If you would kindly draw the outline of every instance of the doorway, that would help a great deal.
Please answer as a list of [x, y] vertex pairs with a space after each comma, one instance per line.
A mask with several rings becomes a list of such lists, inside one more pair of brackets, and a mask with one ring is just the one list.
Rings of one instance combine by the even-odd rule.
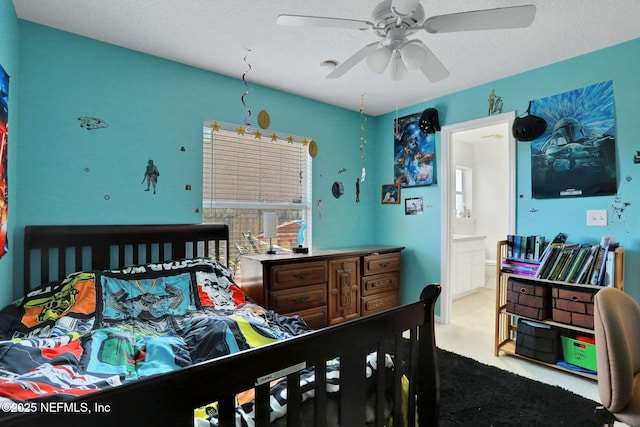
[[[441, 132], [442, 159], [441, 210], [441, 280], [443, 287], [439, 322], [446, 324], [451, 321], [451, 306], [453, 298], [452, 279], [457, 282], [460, 275], [453, 257], [454, 245], [453, 237], [455, 228], [456, 233], [475, 237], [485, 234], [485, 258], [490, 260], [495, 259], [497, 241], [515, 232], [515, 158], [516, 154], [515, 141], [511, 133], [515, 112], [501, 114], [442, 127]], [[467, 188], [475, 188], [467, 197], [463, 207], [461, 208], [460, 187], [456, 188], [456, 170], [459, 179], [461, 175], [461, 169], [474, 178], [474, 183]], [[489, 178], [480, 178], [486, 173], [480, 172], [490, 170], [495, 173], [496, 158], [500, 158], [499, 164], [507, 162], [500, 177], [494, 175]], [[500, 194], [507, 193], [499, 204], [492, 199], [491, 206], [487, 207], [486, 199], [499, 191], [492, 183], [500, 183]], [[486, 154], [490, 148], [500, 150], [499, 156]], [[460, 150], [473, 150], [476, 154], [460, 156]], [[462, 164], [461, 158], [474, 158], [473, 163]], [[494, 225], [505, 225], [503, 227], [495, 227], [487, 226], [488, 221], [493, 221]], [[487, 209], [493, 212], [492, 218], [488, 220]], [[484, 267], [482, 273], [474, 272], [474, 277], [481, 273], [484, 279]]]

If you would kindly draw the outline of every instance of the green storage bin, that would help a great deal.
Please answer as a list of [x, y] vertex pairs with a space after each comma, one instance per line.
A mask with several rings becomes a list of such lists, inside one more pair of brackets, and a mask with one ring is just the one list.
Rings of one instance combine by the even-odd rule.
[[597, 372], [596, 351], [595, 345], [585, 342], [576, 340], [565, 336], [561, 336], [564, 358], [565, 362], [587, 369]]

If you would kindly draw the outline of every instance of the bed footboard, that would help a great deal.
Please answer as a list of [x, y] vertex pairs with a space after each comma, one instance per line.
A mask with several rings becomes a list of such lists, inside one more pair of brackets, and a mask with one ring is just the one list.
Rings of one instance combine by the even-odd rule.
[[[3, 426], [42, 425], [53, 422], [58, 425], [154, 425], [193, 426], [193, 409], [215, 401], [219, 403], [220, 426], [235, 426], [235, 396], [238, 392], [256, 389], [256, 426], [269, 426], [269, 381], [281, 377], [287, 377], [287, 426], [300, 425], [300, 369], [315, 367], [314, 426], [327, 426], [328, 397], [324, 375], [327, 361], [340, 356], [340, 388], [337, 418], [342, 426], [365, 426], [365, 361], [368, 353], [377, 352], [380, 361], [385, 353], [395, 355], [395, 367], [391, 386], [396, 390], [393, 408], [394, 420], [402, 419], [405, 408], [409, 425], [433, 426], [438, 423], [439, 383], [434, 332], [434, 304], [440, 292], [440, 285], [429, 285], [423, 289], [420, 301], [370, 316], [319, 330], [290, 339], [217, 359], [165, 374], [152, 377], [91, 394], [79, 399], [49, 408], [38, 406], [32, 414], [15, 415], [1, 420]], [[378, 391], [375, 401], [376, 425], [383, 426], [384, 395]], [[408, 409], [400, 406], [403, 374], [408, 378]], [[375, 373], [377, 391], [384, 390], [386, 378], [382, 368]]]

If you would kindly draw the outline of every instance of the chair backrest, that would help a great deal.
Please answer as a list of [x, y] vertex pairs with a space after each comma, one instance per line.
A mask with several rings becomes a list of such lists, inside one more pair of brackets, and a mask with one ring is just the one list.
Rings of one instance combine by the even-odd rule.
[[598, 386], [601, 403], [612, 413], [623, 412], [631, 400], [633, 393], [634, 376], [640, 375], [640, 305], [631, 297], [619, 289], [611, 288], [604, 288], [595, 295], [594, 316], [594, 324], [595, 328]]

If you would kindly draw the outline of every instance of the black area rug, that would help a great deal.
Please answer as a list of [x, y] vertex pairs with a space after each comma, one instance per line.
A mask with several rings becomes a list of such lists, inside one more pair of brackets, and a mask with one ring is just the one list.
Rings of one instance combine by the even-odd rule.
[[443, 350], [438, 348], [438, 361], [440, 368], [441, 396], [440, 403], [440, 427], [465, 426], [483, 427], [488, 426], [501, 427], [514, 426], [573, 426], [577, 427], [602, 426], [594, 413], [597, 403], [559, 387], [537, 382], [498, 368]]

